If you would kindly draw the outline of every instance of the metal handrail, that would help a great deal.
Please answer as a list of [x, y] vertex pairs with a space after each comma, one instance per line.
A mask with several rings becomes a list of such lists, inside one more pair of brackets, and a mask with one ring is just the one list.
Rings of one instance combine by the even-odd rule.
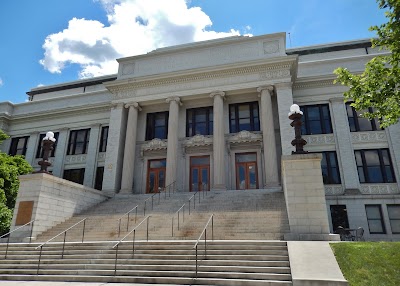
[[65, 246], [66, 235], [67, 231], [68, 231], [76, 226], [82, 222], [84, 222], [84, 224], [82, 232], [82, 239], [81, 241], [83, 244], [85, 231], [86, 221], [87, 217], [86, 217], [72, 226], [61, 232], [47, 241], [36, 247], [35, 249], [38, 249], [40, 246], [40, 251], [37, 269], [37, 275], [39, 274], [39, 270], [40, 266], [42, 251], [43, 246], [46, 245], [46, 244], [59, 236], [64, 233], [63, 245], [61, 259], [63, 259]]
[[129, 224], [130, 214], [131, 212], [136, 209], [135, 218], [135, 224], [137, 220], [138, 205], [136, 205], [136, 206], [127, 212], [118, 219], [119, 223], [118, 230], [118, 237], [120, 237], [121, 226], [121, 222], [122, 218], [123, 218], [127, 215], [128, 216], [127, 221], [127, 225], [126, 230], [127, 232], [129, 228]]
[[27, 225], [32, 223], [31, 228], [30, 236], [30, 240], [29, 243], [31, 243], [32, 237], [33, 225], [35, 220], [31, 220], [31, 221], [11, 231], [1, 236], [0, 237], [1, 238], [2, 238], [8, 235], [6, 247], [5, 256], [4, 260], [5, 259], [7, 258], [8, 248], [9, 246], [10, 234], [17, 230], [18, 230]]
[[161, 192], [164, 192], [165, 194], [165, 200], [167, 197], [167, 188], [168, 190], [168, 195], [170, 198], [171, 188], [172, 186], [172, 190], [173, 194], [175, 190], [175, 185], [176, 181], [173, 182], [167, 186], [162, 188], [162, 189], [163, 190], [153, 194], [148, 198], [144, 201], [144, 216], [146, 215], [147, 205], [147, 201], [151, 199], [151, 204], [152, 208], [151, 210], [155, 209], [154, 208], [154, 196], [158, 194], [158, 201], [159, 205], [160, 203]]
[[178, 231], [180, 228], [180, 218], [179, 214], [182, 209], [183, 209], [183, 223], [184, 221], [184, 210], [185, 204], [183, 204], [172, 216], [172, 238], [174, 235], [174, 217], [176, 213], [178, 216]]
[[120, 243], [133, 232], [132, 251], [132, 259], [134, 256], [135, 246], [135, 242], [136, 230], [144, 221], [148, 221], [147, 222], [146, 240], [148, 241], [149, 235], [149, 218], [152, 216], [148, 215], [147, 217], [143, 219], [140, 223], [127, 234], [118, 242], [112, 247], [113, 250], [116, 246], [115, 263], [114, 272], [114, 276], [116, 276], [117, 265], [118, 257], [118, 248]]
[[[198, 194], [199, 194], [198, 198], [198, 202], [200, 205], [200, 199], [201, 195], [199, 193], [201, 192], [198, 190], [189, 198], [188, 202], [189, 208], [189, 215], [191, 214], [191, 210], [190, 203], [193, 198], [194, 198], [193, 203], [193, 207], [195, 210], [196, 204], [195, 196]], [[207, 196], [208, 195], [208, 191], [201, 191], [202, 194], [203, 192], [203, 200], [205, 195]]]
[[214, 236], [213, 232], [214, 226], [213, 219], [214, 215], [213, 213], [210, 217], [203, 230], [196, 242], [193, 248], [196, 252], [196, 278], [197, 280], [198, 268], [198, 245], [200, 240], [204, 233], [204, 240], [205, 246], [204, 253], [204, 259], [208, 258], [207, 257], [207, 228], [211, 220], [212, 226], [212, 240], [214, 240]]

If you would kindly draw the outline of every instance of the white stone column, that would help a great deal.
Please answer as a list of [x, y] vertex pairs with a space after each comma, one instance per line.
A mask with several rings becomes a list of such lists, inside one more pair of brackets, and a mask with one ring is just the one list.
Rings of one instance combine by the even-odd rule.
[[90, 133], [88, 148], [88, 151], [86, 157], [86, 164], [85, 169], [84, 180], [83, 185], [93, 188], [94, 187], [95, 173], [96, 175], [97, 160], [99, 144], [100, 128], [100, 124], [95, 124], [91, 126]]
[[141, 109], [137, 102], [125, 104], [126, 109], [128, 107], [128, 115], [126, 132], [124, 152], [123, 166], [122, 173], [121, 188], [120, 193], [132, 193], [133, 188], [133, 184], [134, 168], [136, 148], [137, 128], [138, 113]]
[[257, 90], [261, 99], [261, 126], [263, 134], [263, 147], [264, 151], [265, 173], [265, 187], [275, 186], [279, 186], [278, 167], [275, 134], [273, 116], [272, 104], [271, 97], [273, 93], [273, 86], [269, 85], [270, 86], [264, 86], [257, 88]]
[[290, 125], [291, 121], [288, 119], [288, 115], [290, 107], [293, 103], [292, 87], [292, 83], [283, 83], [279, 84], [276, 84], [275, 87], [277, 95], [277, 99], [279, 119], [279, 124], [281, 141], [282, 151], [282, 155], [290, 155], [294, 148], [291, 144], [291, 142], [295, 137], [294, 129]]
[[397, 123], [397, 124], [390, 126], [386, 129], [386, 133], [388, 138], [390, 154], [391, 154], [392, 163], [394, 171], [396, 177], [396, 181], [400, 191], [400, 150], [399, 146], [400, 142], [400, 123]]
[[58, 177], [63, 178], [64, 160], [65, 156], [66, 156], [68, 140], [69, 129], [67, 128], [63, 128], [59, 130], [59, 136], [57, 142], [57, 148], [56, 146], [54, 161], [53, 166], [53, 170], [52, 174]]
[[126, 128], [126, 115], [124, 111], [124, 103], [119, 103], [112, 106], [110, 115], [109, 130], [105, 163], [103, 182], [103, 191], [111, 195], [120, 190], [123, 155], [123, 148], [122, 144], [124, 143]]
[[[39, 166], [34, 166], [34, 162], [37, 148], [38, 147], [39, 132], [32, 132], [28, 140], [27, 149], [25, 156], [26, 161], [34, 167], [34, 168]], [[40, 145], [41, 143], [41, 142], [39, 143]]]
[[165, 101], [170, 104], [169, 110], [168, 131], [167, 153], [166, 168], [166, 178], [165, 185], [167, 186], [177, 180], [177, 167], [178, 137], [178, 133], [179, 111], [179, 105], [183, 105], [182, 104], [179, 97], [170, 97]]
[[360, 185], [359, 180], [355, 159], [354, 150], [352, 144], [351, 135], [345, 105], [342, 97], [330, 99], [331, 105], [331, 114], [333, 122], [333, 130], [335, 138], [336, 144], [336, 151], [338, 158], [341, 174], [342, 184], [346, 190], [360, 189]]
[[225, 169], [225, 148], [224, 127], [224, 123], [223, 119], [224, 117], [223, 106], [223, 102], [225, 95], [225, 93], [221, 91], [217, 91], [210, 94], [210, 97], [214, 98], [213, 111], [213, 163], [214, 167], [213, 178], [213, 185], [212, 189], [226, 190]]

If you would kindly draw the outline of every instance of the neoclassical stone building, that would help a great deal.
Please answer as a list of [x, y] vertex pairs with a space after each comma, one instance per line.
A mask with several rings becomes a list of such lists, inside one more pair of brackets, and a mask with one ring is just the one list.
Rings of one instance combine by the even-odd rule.
[[109, 193], [150, 193], [174, 182], [180, 191], [250, 189], [268, 188], [275, 191], [281, 190], [281, 155], [291, 155], [294, 135], [288, 116], [290, 106], [297, 102], [304, 114], [303, 136], [307, 141], [306, 150], [323, 154], [321, 165], [332, 232], [339, 225], [355, 228], [361, 226], [366, 230], [366, 236], [371, 239], [400, 239], [400, 124], [382, 130], [377, 122], [362, 118], [343, 98], [344, 87], [333, 84], [333, 70], [340, 66], [349, 68], [352, 72], [361, 72], [368, 60], [382, 52], [372, 48], [368, 40], [354, 41], [290, 49], [286, 49], [285, 33], [252, 37], [234, 37], [159, 49], [143, 55], [119, 59], [119, 74], [35, 88], [28, 92], [29, 102], [14, 104], [7, 102], [0, 103], [0, 127], [12, 137], [2, 144], [2, 151], [12, 154], [22, 154], [37, 169], [41, 151], [40, 142], [48, 130], [55, 132], [58, 144], [52, 154], [52, 174]]

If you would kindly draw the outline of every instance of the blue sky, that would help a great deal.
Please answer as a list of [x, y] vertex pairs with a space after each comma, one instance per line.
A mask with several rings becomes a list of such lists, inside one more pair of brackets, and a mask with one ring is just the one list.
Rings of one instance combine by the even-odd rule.
[[384, 11], [380, 10], [374, 0], [251, 0], [245, 1], [223, 0], [36, 0], [1, 0], [0, 5], [0, 29], [1, 34], [0, 55], [0, 101], [23, 102], [27, 100], [26, 92], [37, 86], [55, 84], [90, 77], [116, 73], [116, 58], [145, 53], [159, 47], [167, 46], [234, 35], [259, 35], [278, 32], [287, 32], [291, 35], [287, 40], [287, 48], [374, 37], [374, 33], [367, 31], [371, 25], [379, 25], [385, 22]]

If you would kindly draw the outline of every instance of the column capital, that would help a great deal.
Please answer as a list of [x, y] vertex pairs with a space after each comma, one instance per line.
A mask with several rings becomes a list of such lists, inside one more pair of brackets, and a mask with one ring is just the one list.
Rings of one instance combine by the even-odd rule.
[[142, 109], [138, 102], [128, 102], [130, 103], [126, 103], [124, 106], [124, 107], [130, 109], [128, 108], [132, 107], [138, 110], [139, 111], [143, 110]]
[[221, 91], [215, 91], [210, 93], [210, 97], [212, 98], [216, 96], [219, 96], [223, 98], [224, 100], [225, 96], [225, 92]]
[[94, 123], [89, 126], [92, 128], [100, 128], [101, 124], [102, 123]]
[[181, 103], [180, 97], [176, 96], [171, 96], [173, 97], [168, 97], [166, 100], [167, 103], [170, 103], [175, 101], [176, 102], [181, 106], [182, 106], [182, 101]]
[[273, 96], [272, 95], [274, 90], [274, 86], [272, 85], [264, 85], [266, 86], [261, 86], [257, 88], [257, 92], [259, 93], [259, 98], [262, 94], [262, 90], [263, 92], [264, 90], [268, 91], [269, 95]]

